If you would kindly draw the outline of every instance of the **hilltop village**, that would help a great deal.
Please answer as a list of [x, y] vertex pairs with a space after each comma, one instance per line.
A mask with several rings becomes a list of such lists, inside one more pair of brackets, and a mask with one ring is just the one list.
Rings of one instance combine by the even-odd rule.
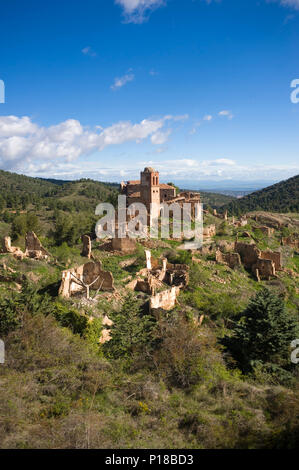
[[[296, 391], [297, 383], [296, 366], [290, 362], [290, 344], [296, 337], [295, 329], [298, 324], [299, 220], [297, 213], [280, 213], [257, 209], [233, 215], [228, 205], [205, 202], [218, 200], [214, 195], [180, 190], [172, 184], [160, 184], [160, 174], [152, 168], [145, 168], [139, 180], [124, 182], [118, 187], [86, 180], [59, 184], [6, 174], [7, 194], [0, 222], [1, 249], [0, 256], [0, 335], [5, 339], [8, 361], [0, 370], [3, 389], [1, 406], [4, 410], [6, 431], [0, 434], [1, 446], [35, 446], [37, 441], [43, 447], [129, 446], [164, 447], [219, 447], [259, 446], [261, 441], [270, 446], [281, 441], [288, 429], [296, 429], [299, 406]], [[95, 231], [97, 220], [94, 211], [99, 201], [110, 202], [117, 209], [118, 195], [127, 195], [127, 206], [141, 202], [150, 210], [152, 204], [191, 204], [193, 220], [196, 204], [203, 203], [203, 244], [200, 248], [186, 250], [184, 235], [164, 239], [120, 237], [97, 238]], [[20, 404], [17, 412], [10, 399], [14, 395]], [[85, 431], [87, 421], [91, 433], [87, 440]], [[18, 187], [19, 192], [9, 193], [11, 187]], [[159, 210], [155, 216], [162, 220], [163, 215]], [[35, 392], [28, 397], [28, 387]]]
[[[82, 245], [81, 256], [88, 259], [86, 263], [69, 268], [61, 272], [61, 282], [58, 295], [64, 298], [85, 299], [92, 304], [101, 298], [103, 292], [106, 298], [117, 298], [119, 294], [124, 295], [124, 290], [130, 290], [144, 294], [144, 300], [148, 303], [149, 313], [160, 310], [169, 311], [179, 305], [178, 296], [189, 284], [190, 263], [171, 262], [167, 257], [167, 249], [176, 246], [182, 259], [186, 258], [196, 265], [204, 265], [206, 259], [210, 265], [214, 264], [217, 272], [217, 266], [223, 266], [230, 270], [244, 269], [250, 278], [258, 282], [279, 279], [280, 272], [289, 273], [297, 280], [298, 274], [286, 268], [288, 258], [298, 251], [299, 243], [297, 231], [298, 223], [287, 217], [270, 215], [263, 213], [244, 214], [240, 218], [228, 217], [227, 210], [220, 215], [215, 208], [211, 213], [204, 209], [203, 246], [197, 250], [189, 250], [186, 254], [182, 248], [183, 236], [179, 239], [169, 239], [170, 245], [164, 240], [151, 240], [149, 234], [147, 239], [121, 238], [117, 236], [106, 240], [97, 240], [94, 234], [81, 234]], [[127, 196], [127, 205], [142, 202], [150, 212], [153, 202], [159, 208], [162, 203], [169, 204], [178, 203], [182, 208], [185, 203], [191, 203], [193, 213], [197, 203], [201, 202], [200, 194], [195, 192], [177, 192], [176, 188], [169, 184], [159, 184], [159, 173], [152, 168], [147, 167], [141, 173], [139, 181], [121, 182], [120, 193]], [[10, 236], [3, 237], [2, 253], [11, 255], [16, 259], [22, 261], [25, 257], [50, 263], [55, 263], [55, 258], [44, 247], [34, 232], [27, 232], [25, 239], [25, 248], [24, 252], [18, 247], [12, 246]], [[136, 251], [141, 249], [144, 253], [144, 261], [139, 260], [142, 268], [133, 275], [123, 276], [121, 288], [115, 281], [113, 272], [104, 269], [102, 258], [125, 257], [118, 265], [125, 275], [132, 266], [136, 266]], [[284, 227], [294, 227], [295, 231], [287, 237], [282, 236]], [[105, 328], [99, 342], [107, 341], [112, 338]], [[262, 238], [264, 249], [260, 249]]]

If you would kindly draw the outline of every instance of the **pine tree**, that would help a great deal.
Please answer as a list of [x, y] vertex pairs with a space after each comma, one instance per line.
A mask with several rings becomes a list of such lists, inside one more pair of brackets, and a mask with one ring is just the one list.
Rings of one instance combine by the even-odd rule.
[[114, 323], [111, 332], [112, 340], [104, 345], [104, 350], [107, 355], [116, 359], [119, 358], [130, 358], [135, 353], [140, 350], [146, 345], [150, 343], [151, 333], [153, 325], [153, 318], [148, 315], [143, 315], [141, 311], [139, 302], [137, 302], [133, 294], [130, 293], [126, 298], [124, 303], [120, 312], [116, 314], [113, 318]]
[[223, 341], [224, 345], [228, 348], [245, 373], [251, 371], [256, 363], [264, 363], [274, 364], [281, 367], [287, 366], [290, 362], [289, 355], [290, 342], [297, 337], [298, 325], [286, 310], [283, 300], [273, 294], [267, 289], [263, 289], [252, 299], [247, 307], [240, 316], [239, 321], [233, 330], [233, 335], [230, 337], [225, 337]]

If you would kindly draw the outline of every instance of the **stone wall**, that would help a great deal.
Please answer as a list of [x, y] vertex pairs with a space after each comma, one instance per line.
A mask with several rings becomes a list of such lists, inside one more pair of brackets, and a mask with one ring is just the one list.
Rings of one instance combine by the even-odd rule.
[[274, 276], [276, 275], [275, 265], [273, 261], [269, 259], [258, 258], [256, 263], [253, 267], [253, 272], [255, 273], [258, 280], [260, 279], [269, 280]]
[[125, 253], [133, 253], [136, 249], [136, 240], [132, 238], [127, 237], [125, 238], [113, 238], [112, 241], [111, 245], [113, 250], [118, 251]]
[[217, 262], [222, 264], [226, 264], [232, 269], [241, 266], [241, 258], [239, 254], [240, 253], [223, 253], [219, 250], [217, 250], [216, 253], [216, 260]]
[[180, 290], [178, 287], [172, 287], [172, 288], [164, 291], [155, 295], [150, 298], [150, 311], [158, 309], [162, 309], [168, 311], [174, 308], [176, 304], [176, 300]]
[[86, 235], [82, 235], [81, 239], [83, 244], [82, 251], [81, 255], [90, 259], [91, 257], [91, 240], [90, 236]]
[[78, 293], [86, 291], [86, 286], [90, 286], [91, 291], [92, 290], [114, 291], [114, 281], [112, 273], [107, 271], [102, 270], [101, 263], [99, 262], [90, 262], [78, 267], [63, 271], [62, 274], [62, 280], [59, 293], [62, 297], [68, 298]]
[[260, 258], [265, 259], [272, 260], [274, 263], [276, 271], [278, 271], [282, 270], [282, 256], [280, 252], [264, 251], [263, 250], [260, 254]]
[[45, 250], [37, 236], [34, 232], [29, 232], [26, 234], [25, 241], [25, 256], [30, 258], [39, 259], [47, 259], [51, 256], [49, 252]]
[[240, 242], [236, 242], [235, 245], [235, 252], [239, 254], [242, 262], [247, 269], [251, 269], [253, 265], [255, 265], [260, 254], [260, 251], [255, 244], [251, 244]]

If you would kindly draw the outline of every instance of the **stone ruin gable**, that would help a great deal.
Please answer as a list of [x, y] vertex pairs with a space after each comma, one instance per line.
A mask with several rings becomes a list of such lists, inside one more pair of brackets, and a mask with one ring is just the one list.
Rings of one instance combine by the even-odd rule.
[[49, 252], [45, 250], [37, 236], [34, 232], [29, 232], [26, 234], [25, 241], [25, 256], [30, 258], [37, 259], [47, 259], [51, 256]]
[[23, 253], [21, 249], [18, 247], [11, 246], [11, 238], [8, 236], [7, 236], [3, 238], [2, 243], [2, 253], [7, 253], [11, 254], [17, 259], [21, 260], [25, 257], [25, 253]]
[[242, 262], [247, 269], [251, 269], [253, 265], [255, 265], [260, 254], [260, 251], [254, 243], [248, 244], [249, 243], [237, 242], [235, 244], [235, 252], [239, 254]]
[[299, 248], [299, 242], [298, 235], [293, 235], [295, 236], [283, 237], [282, 238], [281, 242], [283, 246], [288, 246], [290, 247], [298, 250]]
[[62, 280], [59, 293], [62, 297], [69, 298], [73, 295], [84, 292], [85, 288], [82, 282], [93, 290], [114, 291], [114, 281], [112, 273], [107, 271], [102, 271], [101, 262], [89, 262], [76, 268], [69, 269], [62, 272]]
[[265, 259], [273, 261], [275, 268], [276, 271], [280, 271], [283, 269], [282, 266], [282, 254], [279, 252], [273, 252], [269, 250], [270, 251], [262, 251], [260, 254], [260, 258], [265, 260]]
[[175, 306], [177, 302], [177, 296], [178, 296], [180, 292], [180, 288], [175, 286], [171, 288], [155, 295], [150, 298], [149, 306], [150, 310], [151, 311], [161, 309], [167, 311], [172, 310]]
[[240, 253], [222, 253], [219, 249], [217, 250], [216, 251], [216, 262], [222, 264], [226, 264], [232, 269], [236, 268], [241, 266], [241, 258], [239, 254]]
[[207, 238], [208, 237], [212, 237], [216, 235], [216, 226], [213, 224], [203, 228], [203, 236]]
[[277, 276], [276, 275], [275, 263], [270, 259], [268, 259], [258, 258], [256, 264], [253, 266], [252, 270], [255, 274], [258, 281], [262, 279], [266, 280], [270, 280], [273, 276]]
[[82, 249], [81, 256], [87, 257], [89, 260], [91, 257], [91, 253], [92, 249], [91, 242], [91, 237], [85, 234], [84, 233], [81, 238], [83, 245]]

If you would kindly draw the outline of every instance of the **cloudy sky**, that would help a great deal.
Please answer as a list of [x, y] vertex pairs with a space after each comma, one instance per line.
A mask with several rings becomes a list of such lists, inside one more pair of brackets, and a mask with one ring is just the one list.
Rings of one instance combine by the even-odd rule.
[[299, 0], [84, 0], [55, 0], [44, 2], [37, 0], [11, 0], [1, 4], [0, 25], [0, 79], [5, 83], [5, 103], [0, 103], [0, 168], [30, 175], [66, 179], [89, 177], [105, 181], [117, 181], [137, 178], [140, 169], [148, 165], [157, 167], [164, 181], [198, 181], [199, 188], [205, 181], [243, 182], [277, 181], [299, 173], [299, 104], [291, 103], [291, 82], [299, 77]]

